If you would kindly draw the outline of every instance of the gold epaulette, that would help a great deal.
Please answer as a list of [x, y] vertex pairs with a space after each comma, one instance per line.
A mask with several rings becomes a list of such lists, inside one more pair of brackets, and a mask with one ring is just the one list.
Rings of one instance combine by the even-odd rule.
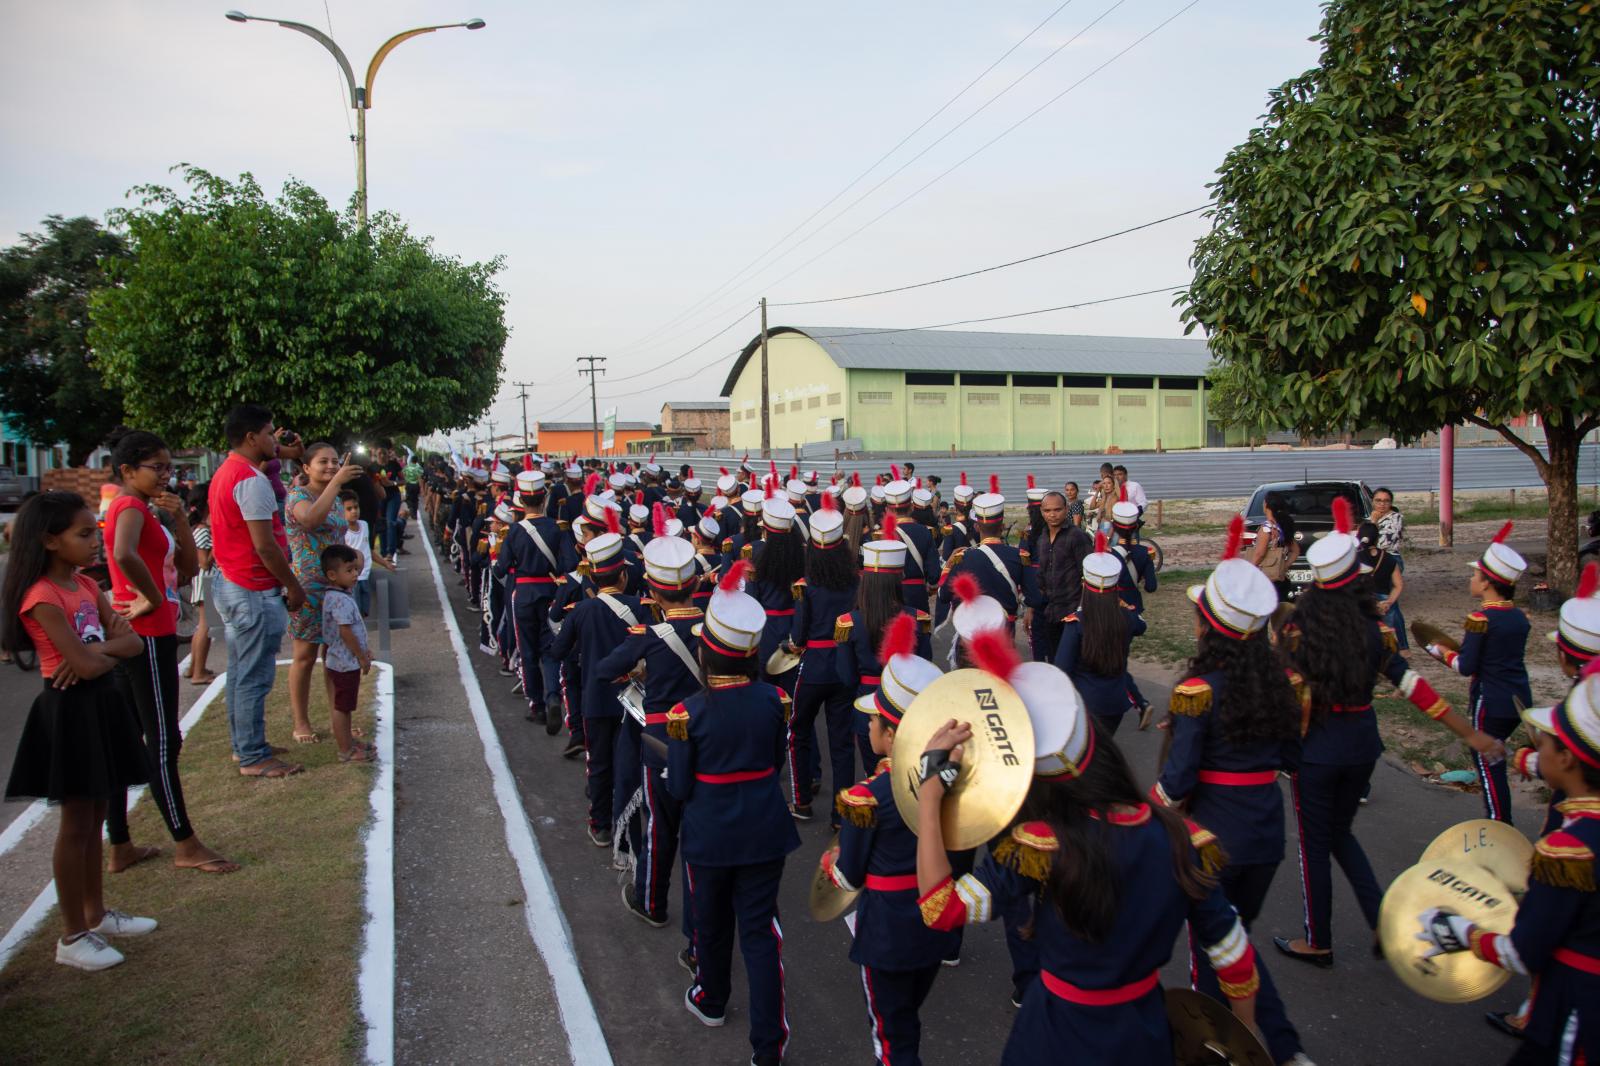
[[1226, 866], [1227, 858], [1218, 838], [1209, 830], [1195, 822], [1185, 819], [1190, 835], [1191, 843], [1198, 852], [1202, 871], [1209, 876], [1217, 876]]
[[647, 627], [641, 624], [629, 626], [628, 630], [629, 636], [638, 636], [642, 635], [647, 631]]
[[1530, 873], [1531, 877], [1553, 887], [1570, 888], [1589, 893], [1596, 892], [1595, 854], [1581, 839], [1564, 830], [1558, 830], [1541, 838], [1535, 845]]
[[953, 531], [953, 526], [947, 524], [940, 527], [941, 536], [949, 536]]
[[835, 808], [842, 818], [858, 828], [869, 828], [875, 825], [877, 801], [864, 782], [839, 790], [836, 796]]
[[688, 727], [690, 715], [684, 705], [680, 703], [673, 706], [667, 713], [667, 719], [665, 727], [668, 737], [673, 740], [684, 741], [688, 740]]
[[1068, 623], [1076, 623], [1080, 621], [1078, 614], [1075, 611], [1064, 616], [1062, 620], [1063, 624]]
[[1309, 708], [1310, 689], [1303, 676], [1297, 671], [1293, 669], [1286, 669], [1285, 673], [1303, 709]]
[[1046, 822], [1027, 822], [1015, 826], [1005, 839], [992, 846], [991, 851], [996, 862], [1015, 871], [1023, 876], [1042, 883], [1047, 879], [1054, 855], [1059, 847], [1055, 834]]
[[794, 582], [791, 587], [792, 595], [797, 604], [802, 601], [806, 585], [806, 579], [802, 577]]
[[853, 620], [851, 615], [847, 613], [838, 616], [835, 623], [834, 632], [834, 639], [836, 643], [841, 643], [849, 640], [853, 629]]
[[720, 550], [724, 553], [728, 552], [732, 546], [732, 536], [722, 539], [720, 546]]
[[920, 632], [931, 634], [933, 630], [933, 623], [931, 615], [927, 611], [917, 610], [916, 615], [918, 625]]
[[1213, 693], [1208, 683], [1202, 679], [1196, 678], [1181, 683], [1172, 690], [1169, 708], [1173, 713], [1188, 716], [1200, 716], [1209, 711], [1212, 705]]
[[578, 563], [577, 572], [584, 576], [591, 576], [593, 571], [591, 562], [586, 558]]
[[1282, 629], [1280, 635], [1280, 640], [1286, 651], [1292, 653], [1298, 650], [1301, 634], [1299, 627], [1291, 623], [1286, 623]]
[[1488, 627], [1488, 618], [1486, 614], [1480, 611], [1476, 611], [1469, 614], [1464, 621], [1463, 627], [1466, 632], [1480, 634], [1486, 632]]
[[950, 557], [946, 562], [943, 569], [947, 572], [960, 563], [969, 547], [961, 546], [951, 553]]
[[1024, 565], [1028, 565], [1031, 560], [1031, 554], [1026, 548], [1018, 546], [1018, 550], [1019, 558]]
[[1384, 649], [1391, 654], [1398, 652], [1398, 639], [1393, 629], [1384, 623], [1379, 623], [1380, 635]]
[[748, 561], [752, 559], [753, 555], [753, 545], [747, 543], [741, 547], [741, 559]]

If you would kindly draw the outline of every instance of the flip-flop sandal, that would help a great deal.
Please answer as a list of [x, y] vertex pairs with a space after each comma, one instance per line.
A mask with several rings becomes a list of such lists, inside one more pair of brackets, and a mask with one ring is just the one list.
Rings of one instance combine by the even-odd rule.
[[355, 738], [363, 738], [365, 734], [361, 727], [352, 724], [351, 729], [351, 735]]
[[[273, 745], [270, 748], [270, 754], [273, 756], [284, 754], [287, 752], [287, 748], [281, 746]], [[231, 753], [230, 758], [237, 765], [240, 761], [239, 756], [235, 753]]]
[[209, 673], [202, 678], [198, 678], [191, 676], [188, 679], [190, 684], [197, 686], [204, 686], [208, 685], [216, 679], [217, 675], [214, 673]]
[[257, 778], [280, 779], [303, 772], [303, 767], [287, 764], [276, 758], [271, 758], [248, 767], [240, 767], [239, 774], [248, 778]]
[[135, 857], [121, 867], [112, 868], [108, 863], [108, 871], [114, 874], [124, 872], [128, 869], [140, 863], [156, 857], [160, 854], [160, 848], [155, 846], [142, 846], [137, 849]]
[[191, 870], [205, 874], [221, 875], [235, 872], [241, 868], [240, 864], [221, 857], [217, 857], [193, 864], [174, 863], [175, 868], [181, 870]]
[[293, 733], [292, 736], [294, 741], [299, 744], [313, 744], [320, 743], [322, 739], [319, 734], [314, 731], [309, 733]]
[[354, 745], [348, 752], [340, 753], [337, 760], [341, 763], [365, 763], [369, 764], [377, 762], [377, 754], [375, 748], [370, 745]]

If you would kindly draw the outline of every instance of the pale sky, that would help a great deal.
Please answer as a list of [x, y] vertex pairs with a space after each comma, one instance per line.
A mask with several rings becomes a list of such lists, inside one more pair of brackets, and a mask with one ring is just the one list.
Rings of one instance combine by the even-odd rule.
[[[736, 350], [757, 331], [756, 302], [834, 297], [928, 280], [1058, 248], [1204, 204], [1210, 174], [1264, 111], [1267, 90], [1314, 64], [1318, 6], [1311, 0], [1084, 0], [1060, 0], [819, 2], [777, 5], [708, 1], [577, 3], [255, 0], [242, 10], [332, 28], [360, 78], [373, 52], [388, 36], [414, 26], [483, 17], [485, 30], [447, 30], [403, 43], [383, 64], [368, 115], [371, 208], [395, 211], [444, 253], [475, 261], [504, 254], [510, 335], [495, 430], [520, 429], [520, 407], [509, 381], [534, 381], [528, 419], [588, 419], [587, 393], [573, 360], [587, 353], [608, 356], [599, 402], [626, 419], [657, 421], [662, 401], [715, 398]], [[333, 59], [312, 40], [270, 24], [227, 22], [222, 12], [241, 0], [79, 0], [65, 4], [7, 0], [0, 13], [8, 61], [0, 68], [0, 236], [8, 243], [50, 214], [103, 216], [137, 183], [171, 181], [167, 168], [185, 161], [230, 177], [250, 170], [272, 194], [293, 174], [342, 206], [355, 188], [345, 91]], [[1191, 246], [1205, 222], [1194, 216], [1036, 263], [897, 295], [770, 311], [771, 325], [913, 327], [1076, 303], [1185, 283]], [[1170, 337], [1183, 330], [1169, 297], [1160, 295], [965, 328]], [[740, 271], [839, 192], [1049, 16], [1048, 23], [872, 172], [746, 273]], [[1042, 59], [1043, 65], [920, 157], [912, 159]], [[988, 148], [981, 146], [1065, 89], [1065, 94]], [[679, 361], [664, 366], [744, 314], [748, 317]], [[916, 191], [975, 151], [979, 153], [920, 193]]]

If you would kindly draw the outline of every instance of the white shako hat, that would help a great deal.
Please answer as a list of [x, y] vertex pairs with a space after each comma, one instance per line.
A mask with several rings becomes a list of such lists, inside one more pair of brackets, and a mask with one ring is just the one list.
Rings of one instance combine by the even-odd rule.
[[796, 513], [793, 505], [786, 500], [778, 497], [763, 499], [760, 508], [763, 527], [770, 531], [781, 532], [791, 529], [795, 523]]
[[528, 495], [534, 495], [546, 491], [546, 481], [542, 472], [534, 470], [527, 470], [516, 475], [515, 484], [516, 490], [519, 494]]
[[606, 485], [613, 491], [619, 493], [625, 491], [628, 485], [628, 479], [627, 475], [620, 473], [613, 473], [607, 479]]
[[751, 489], [740, 495], [740, 507], [744, 514], [753, 516], [762, 514], [762, 506], [765, 501], [764, 493], [759, 490]]
[[489, 482], [489, 472], [480, 465], [474, 465], [468, 472], [470, 477], [476, 482], [481, 484]]
[[809, 538], [814, 546], [822, 548], [832, 547], [842, 541], [843, 531], [843, 516], [836, 510], [824, 508], [811, 516], [808, 530]]
[[977, 579], [969, 573], [959, 573], [952, 580], [952, 591], [958, 602], [951, 617], [958, 639], [969, 642], [984, 630], [1006, 627], [1009, 620], [1007, 614], [998, 600], [983, 594]]
[[583, 476], [583, 472], [582, 467], [575, 463], [570, 463], [565, 466], [563, 473], [568, 480], [580, 480]]
[[691, 495], [696, 495], [701, 493], [703, 489], [702, 483], [699, 478], [692, 477], [685, 479], [682, 483], [682, 487], [686, 494]]
[[1593, 769], [1600, 769], [1600, 675], [1585, 673], [1561, 703], [1551, 707], [1531, 708], [1522, 712], [1521, 718], [1534, 729], [1554, 735], [1574, 756]]
[[1108, 550], [1106, 534], [1102, 531], [1096, 534], [1094, 552], [1085, 557], [1081, 565], [1083, 586], [1085, 590], [1097, 592], [1116, 592], [1123, 575], [1123, 567], [1121, 558]]
[[1584, 569], [1574, 596], [1564, 602], [1559, 613], [1558, 628], [1548, 635], [1565, 653], [1585, 663], [1600, 654], [1600, 594], [1600, 563], [1590, 562]]
[[1094, 731], [1080, 697], [1072, 683], [1050, 662], [1021, 662], [1010, 631], [1001, 627], [990, 627], [975, 634], [967, 643], [967, 654], [976, 667], [1009, 683], [1022, 699], [1028, 715], [1034, 742], [1034, 774], [1040, 778], [1080, 777], [1094, 756]]
[[917, 623], [913, 615], [902, 611], [890, 622], [881, 638], [880, 652], [883, 658], [879, 684], [874, 691], [861, 696], [854, 701], [855, 708], [867, 714], [881, 716], [887, 724], [897, 727], [917, 695], [943, 674], [935, 664], [915, 654]]
[[723, 472], [716, 481], [716, 488], [719, 493], [725, 496], [729, 494], [737, 487], [738, 481], [734, 474]]
[[731, 502], [727, 497], [719, 493], [711, 498], [708, 505], [708, 511], [720, 512], [730, 506]]
[[900, 571], [904, 569], [907, 555], [905, 542], [898, 539], [869, 541], [861, 547], [862, 556], [861, 567], [862, 572], [879, 572]]
[[1140, 520], [1140, 513], [1138, 508], [1135, 504], [1125, 501], [1119, 501], [1112, 506], [1112, 523], [1119, 528], [1130, 529], [1136, 527]]
[[619, 534], [608, 532], [593, 537], [583, 546], [593, 573], [604, 573], [613, 571], [625, 565], [626, 561], [622, 552], [623, 538]]
[[790, 501], [798, 503], [804, 500], [807, 488], [804, 482], [797, 479], [789, 479], [785, 485], [785, 491]]
[[650, 509], [639, 504], [631, 504], [628, 509], [628, 519], [630, 524], [641, 526], [648, 522], [651, 517]]
[[1028, 502], [1037, 504], [1042, 501], [1047, 492], [1046, 489], [1037, 485], [1035, 476], [1032, 474], [1027, 474], [1026, 499]]
[[1315, 583], [1323, 588], [1338, 588], [1356, 579], [1362, 573], [1359, 561], [1360, 544], [1354, 535], [1351, 504], [1344, 496], [1336, 496], [1332, 506], [1335, 530], [1312, 544], [1306, 553], [1306, 559], [1312, 570]]
[[843, 490], [840, 497], [846, 510], [854, 512], [861, 512], [866, 510], [869, 496], [866, 490], [859, 485], [852, 485]]
[[606, 514], [608, 510], [620, 511], [619, 507], [607, 496], [596, 493], [585, 497], [584, 502], [584, 508], [586, 516], [597, 525], [604, 528], [606, 524]]
[[664, 469], [652, 459], [641, 466], [641, 471], [652, 476], [659, 476]]
[[975, 497], [972, 502], [971, 513], [974, 518], [989, 520], [1002, 517], [1004, 513], [1005, 497], [996, 493], [984, 493]]
[[739, 589], [749, 566], [744, 560], [734, 560], [728, 567], [708, 602], [700, 632], [701, 640], [714, 651], [737, 658], [757, 654], [766, 620], [766, 611], [759, 602]]
[[1505, 543], [1514, 525], [1508, 520], [1497, 533], [1480, 558], [1473, 565], [1487, 576], [1505, 584], [1515, 584], [1526, 572], [1528, 564], [1521, 555]]
[[701, 518], [694, 528], [695, 532], [704, 540], [715, 543], [721, 532], [720, 522], [708, 511]]
[[875, 484], [869, 488], [869, 498], [874, 502], [882, 503], [886, 501], [886, 492], [883, 486]]
[[1230, 525], [1222, 560], [1203, 584], [1188, 587], [1187, 593], [1211, 628], [1225, 636], [1242, 639], [1262, 630], [1268, 623], [1280, 602], [1271, 581], [1256, 567], [1237, 555], [1243, 532], [1243, 517], [1237, 514]]
[[809, 487], [813, 487], [817, 485], [819, 479], [817, 471], [813, 470], [808, 470], [804, 472], [801, 480]]
[[684, 523], [680, 520], [674, 517], [668, 519], [665, 525], [665, 536], [682, 539], [685, 529]]
[[497, 520], [508, 525], [512, 524], [517, 521], [515, 515], [510, 507], [506, 503], [501, 503], [494, 508], [493, 517]]
[[497, 459], [492, 462], [491, 481], [497, 484], [510, 484], [512, 479], [509, 467], [505, 464]]
[[698, 579], [698, 567], [695, 561], [695, 550], [686, 540], [670, 535], [653, 537], [645, 546], [643, 553], [646, 579], [653, 586], [673, 590], [681, 589]]
[[961, 471], [959, 482], [952, 491], [953, 498], [958, 502], [970, 502], [976, 493], [976, 489], [968, 483], [966, 471]]
[[913, 490], [911, 497], [913, 505], [917, 507], [927, 507], [931, 505], [933, 501], [933, 495], [932, 491], [924, 488], [917, 488]]
[[910, 500], [914, 488], [910, 481], [897, 477], [882, 488], [885, 500], [890, 504], [896, 506], [906, 503]]

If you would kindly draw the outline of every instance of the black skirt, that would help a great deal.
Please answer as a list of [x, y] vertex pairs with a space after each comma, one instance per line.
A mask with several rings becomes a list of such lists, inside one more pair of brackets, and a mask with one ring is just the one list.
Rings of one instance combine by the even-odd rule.
[[133, 712], [108, 675], [60, 690], [50, 687], [49, 680], [33, 702], [20, 737], [5, 795], [7, 799], [44, 798], [52, 802], [86, 798], [99, 800], [122, 796], [129, 786], [148, 783], [139, 732]]

